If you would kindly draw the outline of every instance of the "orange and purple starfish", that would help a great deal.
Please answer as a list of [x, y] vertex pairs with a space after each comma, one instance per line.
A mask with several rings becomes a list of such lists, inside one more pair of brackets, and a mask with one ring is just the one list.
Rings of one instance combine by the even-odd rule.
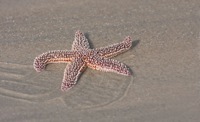
[[132, 74], [131, 73], [128, 67], [124, 64], [118, 61], [113, 59], [108, 58], [113, 57], [119, 54], [128, 50], [129, 50], [132, 45], [132, 43], [131, 39], [128, 35], [122, 42], [105, 47], [97, 49], [90, 49], [90, 46], [88, 41], [82, 32], [78, 31], [75, 34], [75, 38], [71, 50], [60, 50], [50, 51], [42, 54], [35, 58], [34, 63], [34, 67], [37, 72], [39, 72], [45, 69], [46, 65], [50, 63], [71, 63], [66, 66], [62, 83], [61, 88], [62, 91], [65, 91], [73, 87], [76, 83], [80, 75], [84, 70], [84, 69], [88, 67], [94, 69], [109, 72], [113, 72], [124, 75], [128, 76]]

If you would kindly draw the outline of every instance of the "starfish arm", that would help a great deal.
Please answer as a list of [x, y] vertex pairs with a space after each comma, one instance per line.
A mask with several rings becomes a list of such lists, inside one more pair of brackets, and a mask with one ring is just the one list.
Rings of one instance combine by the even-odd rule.
[[71, 61], [74, 56], [74, 53], [76, 52], [72, 51], [58, 50], [54, 50], [56, 51], [50, 51], [42, 54], [35, 58], [33, 65], [35, 70], [39, 72], [45, 69], [46, 65], [49, 63], [65, 63]]
[[122, 42], [115, 44], [105, 47], [97, 49], [96, 50], [99, 55], [103, 57], [113, 57], [117, 55], [130, 49], [132, 45], [131, 37], [129, 36], [127, 36]]
[[89, 49], [90, 47], [89, 43], [87, 39], [84, 35], [83, 33], [78, 30], [75, 34], [75, 38], [73, 43], [72, 46], [72, 50], [77, 50], [75, 51], [85, 49]]
[[87, 59], [86, 63], [87, 61], [87, 66], [93, 69], [100, 70], [100, 71], [113, 72], [124, 75], [128, 76], [132, 74], [131, 73], [128, 67], [124, 64], [116, 60], [112, 59], [105, 58], [101, 57], [93, 57], [95, 56], [91, 57], [88, 59]]
[[74, 59], [76, 60], [73, 60], [71, 64], [68, 64], [66, 68], [65, 67], [64, 75], [61, 87], [62, 92], [63, 91], [65, 91], [73, 87], [76, 83], [81, 73], [86, 68], [86, 64], [85, 63], [82, 59], [78, 58]]

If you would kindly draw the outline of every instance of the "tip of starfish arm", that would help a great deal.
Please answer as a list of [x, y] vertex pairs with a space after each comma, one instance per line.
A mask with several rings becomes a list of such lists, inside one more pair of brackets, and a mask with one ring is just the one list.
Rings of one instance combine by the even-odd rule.
[[129, 71], [127, 74], [127, 76], [132, 76], [133, 74], [133, 73]]
[[72, 88], [74, 84], [67, 83], [63, 82], [61, 86], [61, 89], [63, 92], [68, 90]]
[[129, 49], [132, 45], [132, 40], [130, 36], [126, 36], [128, 37], [125, 37], [122, 43], [124, 44], [127, 49]]
[[125, 37], [124, 41], [127, 42], [131, 42], [132, 40], [130, 36], [126, 36], [128, 37]]
[[119, 70], [121, 71], [117, 73], [119, 73], [126, 76], [130, 76], [133, 75], [133, 74], [129, 68], [128, 67], [124, 67], [126, 68]]
[[33, 68], [37, 71], [35, 72], [41, 72], [42, 70], [37, 68]]
[[78, 31], [77, 29], [76, 34], [78, 34], [82, 33], [79, 29]]
[[34, 68], [37, 72], [41, 72], [45, 69], [43, 69], [37, 66], [34, 66]]
[[65, 87], [61, 87], [61, 91], [65, 92], [66, 91], [70, 88]]
[[124, 72], [123, 71], [122, 75], [129, 76], [133, 75], [132, 72], [128, 71]]
[[38, 72], [40, 72], [44, 70], [46, 66], [46, 64], [41, 62], [41, 60], [40, 62], [36, 56], [36, 60], [35, 58], [33, 65], [34, 69]]

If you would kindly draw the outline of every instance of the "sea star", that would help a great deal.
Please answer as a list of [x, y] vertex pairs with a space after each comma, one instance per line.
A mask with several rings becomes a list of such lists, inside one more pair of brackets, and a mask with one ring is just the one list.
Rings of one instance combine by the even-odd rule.
[[66, 66], [62, 83], [61, 88], [62, 91], [65, 91], [73, 87], [76, 83], [78, 79], [78, 78], [85, 68], [87, 67], [98, 70], [110, 72], [114, 72], [120, 74], [128, 76], [132, 74], [131, 73], [126, 65], [118, 61], [113, 59], [108, 58], [113, 57], [123, 52], [128, 50], [132, 46], [132, 42], [130, 36], [127, 36], [122, 42], [105, 47], [97, 49], [90, 49], [90, 46], [88, 41], [82, 32], [78, 31], [75, 34], [75, 38], [70, 51], [68, 50], [60, 50], [50, 51], [42, 54], [35, 58], [33, 65], [36, 71], [39, 72], [45, 69], [46, 65], [50, 63], [67, 63], [72, 62]]

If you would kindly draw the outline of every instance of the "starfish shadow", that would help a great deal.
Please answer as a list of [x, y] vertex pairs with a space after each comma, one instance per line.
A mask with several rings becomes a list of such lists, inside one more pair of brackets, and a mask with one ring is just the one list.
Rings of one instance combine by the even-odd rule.
[[134, 40], [132, 43], [132, 47], [129, 49], [132, 49], [137, 46], [140, 42], [140, 40]]
[[84, 33], [86, 38], [88, 39], [88, 42], [91, 48], [95, 48], [94, 47], [93, 43], [91, 43], [91, 39], [89, 37], [89, 33]]

